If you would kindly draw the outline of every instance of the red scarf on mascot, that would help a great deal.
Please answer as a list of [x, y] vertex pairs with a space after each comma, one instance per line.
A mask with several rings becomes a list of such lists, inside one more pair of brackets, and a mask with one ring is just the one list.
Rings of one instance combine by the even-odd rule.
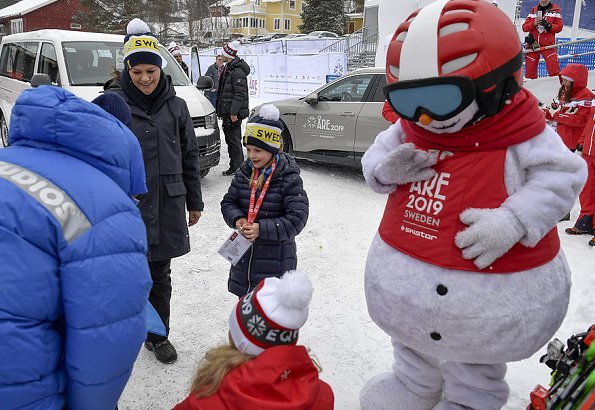
[[506, 105], [498, 114], [484, 119], [475, 125], [466, 127], [459, 131], [451, 134], [445, 133], [437, 134], [422, 128], [415, 123], [401, 120], [402, 127], [411, 142], [422, 149], [436, 149], [455, 152], [486, 151], [502, 149], [521, 143], [530, 139], [541, 133], [545, 128], [545, 118], [543, 112], [538, 106], [538, 101], [529, 91], [522, 89], [513, 96], [511, 103]]

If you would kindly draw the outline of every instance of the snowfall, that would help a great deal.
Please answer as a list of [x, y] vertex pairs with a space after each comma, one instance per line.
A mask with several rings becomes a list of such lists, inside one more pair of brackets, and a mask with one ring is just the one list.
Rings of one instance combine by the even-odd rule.
[[[310, 213], [307, 225], [297, 237], [298, 267], [310, 276], [314, 289], [308, 321], [301, 329], [299, 343], [310, 348], [324, 369], [319, 377], [330, 384], [334, 392], [336, 409], [360, 410], [358, 397], [362, 387], [372, 376], [391, 370], [392, 358], [390, 338], [374, 324], [368, 315], [364, 293], [364, 274], [367, 252], [383, 213], [386, 197], [370, 191], [359, 170], [302, 161], [298, 161], [310, 204]], [[221, 162], [202, 181], [202, 192], [205, 208], [199, 223], [190, 229], [191, 253], [172, 261], [172, 310], [170, 339], [178, 352], [178, 361], [169, 365], [159, 363], [152, 353], [142, 348], [129, 381], [119, 403], [119, 409], [170, 409], [187, 396], [190, 383], [199, 361], [210, 348], [227, 342], [228, 316], [238, 298], [227, 291], [229, 263], [216, 252], [230, 231], [222, 219], [219, 204], [232, 179], [221, 175], [228, 165], [227, 147], [222, 141]], [[573, 284], [567, 316], [555, 336], [565, 344], [570, 336], [587, 330], [595, 321], [595, 248], [587, 246], [590, 236], [568, 236], [563, 230], [571, 226], [579, 212], [578, 201], [572, 211], [572, 221], [558, 223], [562, 247], [572, 271]], [[537, 384], [547, 386], [551, 370], [538, 360], [545, 352], [545, 346], [531, 357], [519, 362], [509, 363], [506, 379], [510, 387], [510, 398], [504, 410], [526, 409], [530, 393]], [[557, 89], [556, 83], [538, 80], [533, 86], [534, 94], [553, 95]], [[589, 85], [595, 84], [595, 75], [591, 73]], [[251, 107], [264, 102], [251, 100]], [[530, 295], [538, 299], [542, 295]]]

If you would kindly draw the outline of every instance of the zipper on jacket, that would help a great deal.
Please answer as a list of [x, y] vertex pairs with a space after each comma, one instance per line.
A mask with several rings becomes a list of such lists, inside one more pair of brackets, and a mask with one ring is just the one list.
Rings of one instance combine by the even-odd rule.
[[248, 285], [248, 293], [251, 289], [251, 280], [250, 276], [251, 272], [251, 261], [252, 261], [254, 245], [253, 244], [250, 248], [250, 256], [249, 260], [247, 273]]

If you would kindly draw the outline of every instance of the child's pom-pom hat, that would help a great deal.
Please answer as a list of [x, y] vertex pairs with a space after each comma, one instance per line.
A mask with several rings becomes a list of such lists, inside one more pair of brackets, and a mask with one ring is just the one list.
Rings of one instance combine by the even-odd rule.
[[269, 152], [275, 155], [281, 151], [282, 145], [282, 132], [284, 127], [283, 122], [279, 120], [280, 114], [278, 108], [271, 104], [267, 104], [262, 106], [258, 115], [254, 117], [247, 123], [245, 133], [243, 144], [256, 146]]
[[288, 271], [281, 278], [271, 277], [265, 279], [251, 292], [241, 298], [230, 314], [230, 334], [235, 347], [242, 352], [256, 356], [268, 348], [280, 345], [296, 345], [299, 334], [299, 329], [305, 322], [308, 316], [308, 309], [312, 296], [313, 290], [310, 280], [303, 271]]

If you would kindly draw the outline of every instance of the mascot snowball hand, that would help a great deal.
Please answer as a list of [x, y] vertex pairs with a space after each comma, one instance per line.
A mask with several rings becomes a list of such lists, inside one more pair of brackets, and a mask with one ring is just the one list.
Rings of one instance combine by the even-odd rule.
[[378, 136], [362, 160], [365, 179], [375, 192], [390, 194], [381, 223], [371, 246], [366, 263], [365, 290], [370, 317], [392, 338], [394, 361], [392, 372], [373, 377], [361, 391], [360, 400], [363, 410], [384, 409], [424, 410], [429, 409], [499, 409], [507, 402], [509, 390], [505, 381], [506, 363], [529, 357], [554, 336], [566, 313], [571, 282], [569, 268], [561, 250], [555, 225], [572, 207], [586, 179], [585, 162], [565, 148], [559, 136], [547, 126], [536, 99], [522, 87], [522, 51], [517, 32], [507, 16], [485, 0], [439, 0], [413, 13], [397, 30], [387, 50], [387, 99], [402, 119]]

